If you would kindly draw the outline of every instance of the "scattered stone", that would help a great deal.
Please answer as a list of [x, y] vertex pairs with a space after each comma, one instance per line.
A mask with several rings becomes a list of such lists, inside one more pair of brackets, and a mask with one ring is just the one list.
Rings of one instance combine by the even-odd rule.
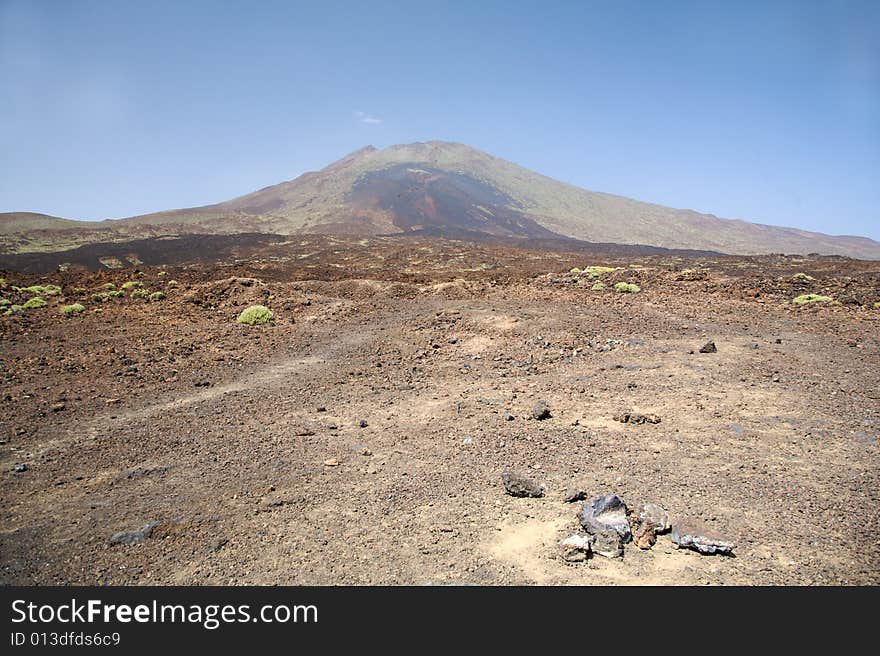
[[657, 424], [661, 422], [661, 418], [655, 414], [645, 414], [630, 412], [622, 412], [613, 417], [614, 420], [622, 423], [641, 424], [649, 423], [653, 424]]
[[545, 490], [544, 486], [539, 484], [535, 481], [519, 473], [507, 471], [502, 474], [502, 480], [506, 493], [515, 497], [529, 497], [538, 498], [543, 496]]
[[510, 414], [511, 413], [506, 413], [504, 416], [504, 420], [507, 421], [512, 421], [515, 419], [514, 415]]
[[339, 461], [335, 458], [331, 458], [326, 460], [325, 461], [324, 459], [323, 464], [328, 467], [335, 467], [339, 465]]
[[364, 447], [364, 448], [360, 450], [360, 454], [363, 456], [372, 456], [373, 452], [368, 448]]
[[574, 534], [559, 543], [562, 550], [562, 558], [568, 562], [582, 562], [586, 560], [590, 553], [592, 544], [594, 539], [592, 536], [583, 536]]
[[458, 338], [455, 336], [451, 336], [448, 341], [451, 344], [455, 344], [458, 342]]
[[195, 388], [196, 387], [209, 387], [213, 384], [210, 381], [204, 380], [203, 381], [199, 381], [194, 383]]
[[362, 419], [361, 419], [358, 424], [360, 428], [365, 428], [368, 426], [368, 422], [366, 420]]
[[473, 437], [467, 436], [463, 438], [462, 443], [464, 445], [472, 444], [474, 441]]
[[224, 537], [220, 537], [213, 539], [209, 546], [210, 551], [215, 552], [219, 551], [228, 543], [228, 539]]
[[717, 348], [713, 340], [708, 342], [699, 349], [699, 353], [717, 353]]
[[594, 536], [592, 547], [593, 552], [608, 558], [623, 558], [623, 544], [620, 535], [614, 530], [605, 530], [597, 532]]
[[22, 473], [28, 470], [28, 468], [27, 464], [22, 463], [20, 464], [16, 464], [13, 469], [15, 473]]
[[673, 527], [672, 536], [672, 541], [676, 548], [685, 548], [694, 550], [705, 555], [716, 554], [731, 555], [736, 544], [696, 520], [685, 520]]
[[610, 494], [593, 498], [590, 502], [583, 504], [582, 509], [578, 516], [580, 523], [588, 533], [597, 535], [601, 532], [611, 530], [616, 532], [623, 542], [629, 542], [632, 536], [630, 525], [627, 516], [627, 507], [620, 497], [615, 494]]
[[311, 436], [315, 435], [315, 431], [314, 427], [310, 424], [304, 424], [294, 427], [294, 435], [300, 437], [307, 436]]
[[585, 500], [587, 497], [587, 493], [584, 491], [577, 488], [570, 488], [566, 493], [564, 499], [565, 503], [572, 503]]
[[51, 406], [51, 411], [54, 412], [60, 412], [66, 409], [66, 404], [62, 402], [58, 402], [60, 403], [56, 403]]
[[158, 524], [156, 521], [151, 521], [141, 529], [133, 531], [127, 531], [119, 532], [110, 537], [107, 545], [112, 546], [121, 544], [126, 545], [133, 545], [142, 543], [152, 535], [153, 531]]
[[548, 405], [543, 401], [539, 401], [533, 406], [532, 413], [532, 417], [537, 420], [544, 420], [549, 418], [552, 416]]
[[316, 412], [321, 413], [326, 412], [326, 407], [322, 405], [316, 407]]
[[661, 506], [651, 503], [645, 503], [640, 506], [634, 522], [633, 535], [633, 542], [639, 549], [649, 549], [656, 543], [656, 535], [668, 531], [671, 527], [668, 514]]

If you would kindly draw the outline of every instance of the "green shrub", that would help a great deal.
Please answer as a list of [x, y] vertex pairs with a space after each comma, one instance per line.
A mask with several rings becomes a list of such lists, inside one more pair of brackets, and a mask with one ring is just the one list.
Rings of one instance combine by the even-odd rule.
[[174, 279], [167, 281], [167, 286], [172, 287], [176, 286], [179, 284], [177, 280], [172, 280]]
[[95, 303], [99, 303], [104, 302], [109, 299], [109, 294], [104, 292], [94, 293], [90, 296], [90, 300]]
[[874, 309], [875, 308], [880, 309], [880, 301], [878, 301], [873, 304]]
[[24, 303], [22, 307], [25, 309], [33, 309], [45, 307], [47, 303], [44, 299], [38, 296], [35, 296]]
[[598, 280], [591, 288], [592, 291], [603, 291], [607, 288], [605, 284], [603, 282], [599, 281]]
[[149, 301], [151, 302], [160, 301], [166, 298], [165, 294], [161, 291], [157, 291], [149, 294]]
[[85, 311], [85, 307], [79, 303], [74, 303], [76, 304], [66, 305], [61, 307], [60, 310], [62, 314], [67, 315], [71, 315], [78, 314]]
[[584, 269], [584, 272], [588, 274], [590, 278], [596, 278], [616, 270], [612, 267], [598, 266], [589, 266]]
[[568, 272], [571, 274], [577, 274], [581, 273], [581, 269], [577, 268], [573, 268]]
[[792, 276], [791, 280], [798, 282], [807, 282], [815, 280], [813, 277], [808, 275], [804, 273], [797, 273]]
[[802, 305], [813, 303], [824, 303], [833, 301], [831, 297], [815, 294], [805, 294], [797, 297], [792, 300], [792, 303]]
[[13, 315], [21, 313], [24, 309], [22, 305], [14, 304], [9, 306], [7, 310], [2, 315]]
[[112, 282], [108, 282], [103, 285], [103, 289], [108, 290], [114, 290], [116, 289], [116, 285]]
[[21, 289], [21, 291], [36, 295], [37, 296], [55, 296], [60, 295], [62, 291], [58, 285], [35, 285]]
[[143, 298], [149, 298], [150, 293], [147, 289], [138, 288], [133, 290], [130, 294], [130, 298], [134, 299]]
[[641, 289], [638, 285], [630, 283], [623, 282], [619, 282], [614, 285], [614, 290], [619, 293], [637, 293], [641, 291]]
[[107, 292], [106, 291], [106, 296], [113, 298], [123, 297], [125, 293], [121, 290], [112, 290]]
[[167, 274], [167, 272], [165, 271], [159, 271], [157, 274], [157, 276], [166, 276]]
[[0, 298], [0, 307], [4, 307], [12, 304], [10, 300], [6, 298]]
[[247, 308], [238, 315], [237, 322], [249, 325], [262, 324], [270, 322], [275, 318], [273, 312], [266, 307], [261, 305], [254, 305]]
[[127, 281], [121, 285], [121, 289], [126, 290], [133, 288], [143, 288], [143, 283], [139, 281]]

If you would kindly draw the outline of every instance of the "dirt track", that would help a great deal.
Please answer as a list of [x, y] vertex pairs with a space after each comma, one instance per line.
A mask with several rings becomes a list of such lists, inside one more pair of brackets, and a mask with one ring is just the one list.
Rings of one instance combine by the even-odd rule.
[[[304, 280], [293, 266], [234, 271], [266, 282], [224, 282], [231, 269], [145, 270], [138, 279], [151, 289], [166, 288], [169, 298], [154, 304], [122, 298], [89, 307], [85, 313], [65, 320], [55, 305], [1, 320], [3, 389], [0, 562], [2, 582], [106, 584], [405, 584], [409, 583], [678, 584], [880, 584], [880, 337], [876, 264], [830, 260], [766, 261], [759, 275], [732, 262], [694, 263], [701, 275], [681, 274], [683, 266], [654, 261], [609, 276], [639, 282], [641, 294], [598, 293], [565, 272], [570, 264], [554, 255], [535, 254], [524, 269], [512, 258], [500, 275], [484, 272], [463, 280], [427, 270], [418, 285], [387, 268], [379, 280]], [[643, 499], [659, 502], [675, 517], [700, 517], [737, 542], [736, 558], [710, 557], [673, 549], [668, 534], [647, 552], [629, 545], [622, 562], [598, 557], [575, 565], [560, 559], [557, 542], [578, 529], [576, 505], [561, 500], [571, 486], [597, 495], [615, 491], [632, 506]], [[815, 288], [867, 299], [860, 304], [795, 307], [785, 301], [807, 290], [789, 280], [795, 269], [816, 275]], [[507, 468], [529, 473], [548, 487], [541, 500], [505, 496], [500, 476]], [[259, 300], [276, 310], [276, 325], [248, 327], [233, 322], [238, 311]], [[62, 286], [89, 289], [137, 277], [126, 271], [109, 274], [67, 274]], [[159, 522], [149, 539], [138, 545], [107, 545], [111, 535]], [[657, 413], [661, 424], [629, 425], [611, 419], [621, 410]], [[538, 422], [527, 417], [538, 399], [548, 402], [553, 418]], [[697, 352], [708, 339], [714, 339], [718, 353]]]

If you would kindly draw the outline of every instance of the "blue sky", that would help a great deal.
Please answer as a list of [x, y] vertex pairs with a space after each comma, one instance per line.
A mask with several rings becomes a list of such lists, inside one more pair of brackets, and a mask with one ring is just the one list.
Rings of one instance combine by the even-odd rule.
[[0, 211], [31, 210], [70, 218], [103, 219], [221, 201], [322, 167], [359, 147], [438, 139], [463, 142], [555, 178], [591, 189], [728, 217], [842, 234], [880, 235], [880, 2], [625, 2], [321, 2], [123, 2], [0, 0]]

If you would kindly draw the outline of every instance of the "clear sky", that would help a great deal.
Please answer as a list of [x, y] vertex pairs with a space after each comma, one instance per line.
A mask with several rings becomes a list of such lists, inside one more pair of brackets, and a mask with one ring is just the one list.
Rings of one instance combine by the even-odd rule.
[[266, 2], [0, 0], [0, 211], [27, 210], [80, 219], [103, 219], [222, 201], [321, 167], [366, 144], [381, 146], [437, 139], [462, 142], [555, 178], [591, 189], [723, 216], [842, 234], [880, 235], [880, 2], [748, 1], [460, 2]]

